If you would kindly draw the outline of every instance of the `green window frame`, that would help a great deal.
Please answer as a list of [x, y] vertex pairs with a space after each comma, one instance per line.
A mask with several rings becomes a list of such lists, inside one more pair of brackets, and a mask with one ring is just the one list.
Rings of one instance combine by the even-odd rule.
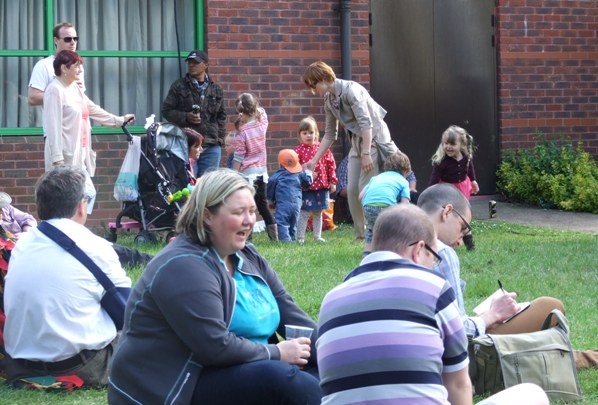
[[[73, 23], [81, 40], [77, 51], [84, 59], [86, 91], [90, 99], [110, 112], [119, 115], [132, 112], [137, 116], [136, 123], [129, 129], [136, 134], [144, 132], [145, 117], [151, 114], [160, 115], [159, 106], [172, 82], [187, 72], [182, 60], [191, 49], [204, 49], [204, 0], [109, 0], [98, 2], [87, 0], [21, 0], [0, 5], [7, 21], [2, 21], [0, 32], [0, 72], [4, 70], [3, 84], [0, 84], [0, 94], [13, 93], [0, 101], [0, 136], [42, 135], [40, 107], [25, 106], [29, 80], [33, 66], [39, 60], [55, 53], [52, 29], [59, 21], [68, 21]], [[151, 95], [154, 111], [143, 111], [143, 97], [136, 97], [127, 105], [120, 105], [119, 97], [112, 94], [116, 88], [124, 98], [128, 98], [129, 92], [143, 95], [145, 86]], [[166, 49], [129, 49], [123, 28], [133, 30], [138, 45], [144, 41], [148, 48], [160, 48], [159, 44], [153, 47], [152, 42], [174, 44]], [[98, 21], [109, 20], [108, 30], [116, 24], [119, 30], [106, 33], [96, 28], [95, 16]], [[120, 129], [94, 126], [93, 135], [122, 133]], [[28, 119], [38, 125], [2, 125], [14, 116], [17, 122]], [[179, 38], [177, 17], [189, 22], [185, 27], [183, 42]], [[159, 84], [155, 85], [137, 72], [151, 72]], [[106, 47], [98, 46], [98, 37], [106, 38], [111, 37], [118, 42], [106, 41]], [[132, 15], [142, 22], [133, 26], [127, 26], [127, 21]], [[133, 89], [123, 89], [129, 81], [137, 81]], [[118, 73], [114, 81], [107, 71], [113, 69]], [[37, 25], [44, 26], [37, 31], [30, 28]], [[137, 6], [131, 15], [130, 8]], [[37, 114], [34, 119], [30, 118], [31, 114]], [[20, 44], [23, 39], [27, 44]]]

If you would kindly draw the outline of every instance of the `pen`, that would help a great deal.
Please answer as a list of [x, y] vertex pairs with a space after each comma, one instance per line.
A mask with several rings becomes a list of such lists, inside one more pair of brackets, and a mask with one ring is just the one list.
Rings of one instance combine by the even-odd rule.
[[502, 284], [500, 280], [497, 280], [499, 287], [502, 291], [505, 295], [506, 293], [506, 291], [504, 289]]

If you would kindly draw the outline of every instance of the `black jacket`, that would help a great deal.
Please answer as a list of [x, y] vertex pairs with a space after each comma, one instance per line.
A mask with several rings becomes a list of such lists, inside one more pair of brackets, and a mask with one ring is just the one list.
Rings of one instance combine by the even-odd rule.
[[[161, 111], [162, 117], [168, 121], [182, 128], [189, 127], [195, 130], [204, 136], [204, 146], [218, 145], [223, 146], [226, 132], [226, 123], [227, 115], [225, 111], [223, 91], [221, 87], [217, 84], [207, 75], [208, 85], [203, 100], [201, 100], [199, 92], [194, 85], [191, 76], [187, 75], [175, 81], [171, 86], [167, 95], [162, 104]], [[201, 123], [197, 125], [189, 123], [186, 119], [186, 114], [191, 111], [194, 104], [201, 106]]]

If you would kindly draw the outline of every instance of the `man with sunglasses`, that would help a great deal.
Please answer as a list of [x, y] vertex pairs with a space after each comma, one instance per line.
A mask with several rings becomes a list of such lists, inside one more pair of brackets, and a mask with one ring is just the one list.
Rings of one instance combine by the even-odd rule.
[[[28, 101], [29, 105], [36, 106], [43, 104], [43, 98], [46, 87], [55, 76], [53, 64], [56, 55], [51, 55], [37, 62], [34, 67], [31, 76], [28, 87]], [[56, 51], [57, 55], [60, 51], [69, 50], [76, 52], [79, 38], [73, 24], [66, 22], [61, 22], [54, 27], [53, 32], [53, 38]], [[83, 75], [81, 71], [79, 85], [85, 90]]]

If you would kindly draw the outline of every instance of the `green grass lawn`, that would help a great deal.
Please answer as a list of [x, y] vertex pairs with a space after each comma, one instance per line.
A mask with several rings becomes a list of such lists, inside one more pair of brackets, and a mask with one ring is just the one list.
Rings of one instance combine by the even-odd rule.
[[[467, 284], [465, 295], [466, 306], [469, 311], [497, 288], [497, 279], [501, 280], [505, 289], [518, 292], [521, 301], [527, 301], [543, 295], [557, 297], [564, 302], [571, 330], [571, 339], [574, 349], [598, 348], [598, 325], [596, 312], [598, 295], [598, 236], [585, 233], [565, 232], [507, 224], [493, 221], [473, 221], [477, 250], [469, 252], [463, 248], [458, 250], [462, 265], [461, 273]], [[279, 273], [287, 288], [301, 307], [305, 309], [313, 318], [317, 319], [320, 304], [327, 291], [342, 282], [345, 275], [358, 264], [361, 256], [362, 245], [354, 243], [351, 226], [343, 225], [337, 230], [323, 233], [327, 243], [323, 244], [311, 241], [308, 236], [304, 245], [271, 243], [263, 232], [254, 236], [253, 242]], [[106, 403], [105, 390], [83, 390], [73, 393], [51, 393], [28, 391], [17, 391], [1, 386], [0, 391], [0, 404], [30, 405], [62, 404], [85, 405]], [[580, 380], [584, 396], [584, 404], [598, 404], [598, 370], [580, 371]], [[135, 280], [139, 277], [141, 269], [129, 269], [130, 276]], [[142, 249], [155, 253], [160, 246], [146, 246]], [[132, 238], [120, 238], [119, 243], [130, 244]]]

